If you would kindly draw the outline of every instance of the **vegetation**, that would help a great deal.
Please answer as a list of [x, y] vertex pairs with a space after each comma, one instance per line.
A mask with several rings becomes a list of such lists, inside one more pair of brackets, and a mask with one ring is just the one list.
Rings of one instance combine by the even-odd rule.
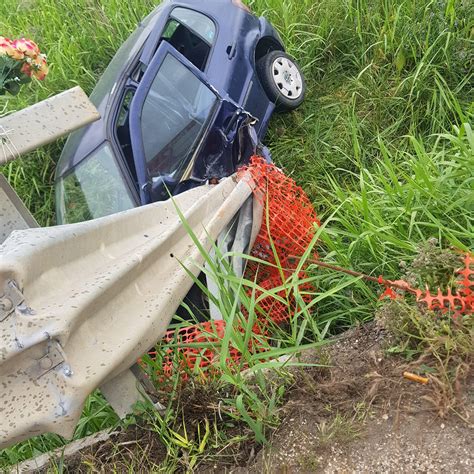
[[[435, 237], [437, 248], [473, 249], [474, 143], [473, 121], [474, 7], [469, 0], [343, 0], [296, 1], [256, 0], [248, 2], [255, 12], [267, 16], [281, 33], [289, 52], [302, 64], [308, 86], [307, 101], [295, 112], [274, 117], [266, 142], [276, 163], [284, 168], [309, 194], [325, 227], [319, 231], [319, 252], [325, 260], [372, 275], [396, 279], [416, 257], [420, 245]], [[253, 286], [232, 276], [227, 268], [210, 267], [222, 289], [218, 303], [230, 327], [222, 343], [223, 355], [232, 347], [240, 348], [253, 376], [251, 381], [221, 360], [223, 375], [203, 384], [195, 375], [191, 387], [209, 398], [210, 415], [185, 422], [183, 413], [190, 411], [174, 377], [166, 415], [147, 414], [148, 424], [159, 434], [169, 453], [160, 461], [162, 469], [192, 469], [212, 456], [221, 458], [249, 439], [263, 442], [278, 421], [278, 407], [292, 381], [282, 362], [263, 361], [248, 352], [251, 325], [243, 338], [231, 330], [243, 316], [235, 303], [235, 294], [240, 295], [252, 322], [256, 312], [255, 294], [248, 298], [243, 285]], [[0, 110], [11, 112], [79, 83], [88, 93], [117, 48], [155, 3], [149, 0], [126, 2], [118, 0], [18, 0], [0, 5], [0, 33], [5, 36], [33, 38], [48, 55], [50, 71], [47, 81], [24, 87], [16, 98], [0, 97]], [[374, 317], [378, 295], [368, 283], [314, 267], [311, 278], [318, 289], [317, 303], [309, 310], [301, 297], [297, 311], [300, 315], [286, 331], [276, 331], [267, 357], [295, 353], [305, 346], [324, 343], [329, 334]], [[58, 143], [33, 153], [32, 157], [7, 165], [2, 170], [42, 225], [54, 224], [53, 172], [62, 144]], [[77, 434], [82, 435], [118, 423], [112, 411], [98, 395], [91, 397]], [[58, 437], [47, 436], [36, 439], [0, 453], [0, 465], [10, 464], [63, 443]], [[412, 327], [418, 319], [411, 313], [401, 312], [414, 338], [428, 334], [433, 341], [433, 326]], [[267, 366], [279, 371], [286, 383], [275, 382], [261, 371]], [[468, 338], [463, 328], [461, 349], [456, 352], [456, 367], [460, 367]], [[283, 287], [298, 289], [295, 278]], [[442, 335], [452, 334], [443, 321]], [[402, 350], [414, 350], [413, 339]], [[159, 362], [148, 360], [150, 368]], [[438, 346], [435, 354], [444, 354]]]

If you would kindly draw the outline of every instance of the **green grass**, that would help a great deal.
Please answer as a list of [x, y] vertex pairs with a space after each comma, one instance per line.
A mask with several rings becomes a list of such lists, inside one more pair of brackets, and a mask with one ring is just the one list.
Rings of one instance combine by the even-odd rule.
[[[256, 0], [248, 2], [256, 13], [266, 15], [280, 32], [288, 50], [303, 66], [308, 89], [306, 102], [294, 113], [274, 116], [266, 140], [275, 160], [308, 192], [325, 225], [317, 250], [326, 260], [369, 274], [397, 278], [402, 274], [398, 264], [414, 260], [419, 245], [435, 237], [440, 247], [474, 248], [474, 150], [473, 119], [474, 7], [470, 0], [419, 1], [381, 0], [302, 0], [296, 1]], [[89, 93], [116, 49], [153, 6], [155, 1], [83, 0], [18, 0], [0, 4], [0, 34], [13, 37], [24, 36], [33, 38], [47, 54], [52, 68], [46, 82], [27, 85], [16, 98], [0, 97], [0, 111], [14, 111], [79, 83]], [[375, 287], [315, 267], [312, 277], [317, 285], [319, 302], [309, 310], [301, 306], [302, 317], [286, 332], [275, 335], [273, 355], [294, 351], [301, 345], [324, 340], [327, 335], [362, 320], [373, 318], [377, 297]], [[262, 377], [258, 361], [247, 357], [257, 376], [257, 383], [251, 386], [239, 375], [225, 371], [219, 387], [229, 387], [224, 404], [230, 418], [250, 428], [242, 436], [262, 440], [278, 420], [276, 408], [286, 395]], [[42, 225], [54, 224], [53, 172], [62, 143], [51, 145], [1, 169]], [[178, 453], [188, 452], [188, 469], [224, 445], [242, 442], [241, 437], [233, 438], [220, 423], [210, 422], [211, 439], [200, 453], [201, 443], [176, 437], [173, 432], [183, 435], [183, 420], [176, 405], [170, 405], [163, 420], [154, 420], [155, 429], [171, 450], [165, 465], [177, 467]], [[48, 436], [0, 453], [0, 466], [25, 458], [63, 441]], [[230, 304], [242, 290], [226, 271], [217, 269], [222, 285], [221, 311], [232, 321], [240, 319], [239, 309]], [[86, 414], [79, 435], [116, 423], [113, 413], [97, 397], [92, 399], [95, 407]], [[228, 334], [222, 350], [232, 345], [243, 346], [247, 341]]]

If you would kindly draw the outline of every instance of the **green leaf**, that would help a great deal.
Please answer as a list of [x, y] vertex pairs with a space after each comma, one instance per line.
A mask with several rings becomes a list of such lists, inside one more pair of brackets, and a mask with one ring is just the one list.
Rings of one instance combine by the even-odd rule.
[[404, 52], [403, 49], [400, 49], [397, 54], [395, 60], [395, 64], [396, 68], [399, 73], [402, 71], [406, 64], [406, 57]]
[[11, 95], [17, 95], [20, 90], [21, 86], [20, 85], [18, 82], [11, 81], [7, 83], [6, 83], [4, 87]]
[[236, 407], [243, 419], [249, 426], [254, 432], [257, 441], [261, 443], [266, 443], [266, 439], [262, 430], [262, 423], [252, 418], [248, 413], [244, 405], [243, 395], [241, 393], [236, 399]]

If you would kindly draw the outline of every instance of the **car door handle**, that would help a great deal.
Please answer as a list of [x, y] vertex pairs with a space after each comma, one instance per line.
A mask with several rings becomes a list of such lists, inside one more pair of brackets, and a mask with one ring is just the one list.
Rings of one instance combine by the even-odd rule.
[[236, 53], [236, 42], [232, 43], [234, 44], [228, 46], [226, 50], [229, 59], [233, 59]]

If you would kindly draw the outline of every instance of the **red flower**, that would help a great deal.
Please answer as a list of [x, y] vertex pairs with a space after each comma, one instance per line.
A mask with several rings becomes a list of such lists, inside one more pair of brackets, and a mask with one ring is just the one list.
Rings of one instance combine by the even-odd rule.
[[27, 62], [25, 62], [21, 68], [21, 72], [29, 77], [31, 77], [33, 73], [33, 69], [29, 63]]
[[12, 45], [12, 41], [10, 39], [0, 36], [0, 56], [6, 56], [4, 55], [12, 56], [14, 52], [14, 49]]
[[39, 49], [37, 45], [33, 41], [23, 38], [13, 41], [13, 47], [17, 52], [17, 53], [27, 57], [34, 58], [40, 53]]
[[49, 70], [45, 57], [42, 55], [38, 55], [37, 57], [33, 59], [30, 63], [32, 67], [32, 75], [39, 80], [44, 80]]

